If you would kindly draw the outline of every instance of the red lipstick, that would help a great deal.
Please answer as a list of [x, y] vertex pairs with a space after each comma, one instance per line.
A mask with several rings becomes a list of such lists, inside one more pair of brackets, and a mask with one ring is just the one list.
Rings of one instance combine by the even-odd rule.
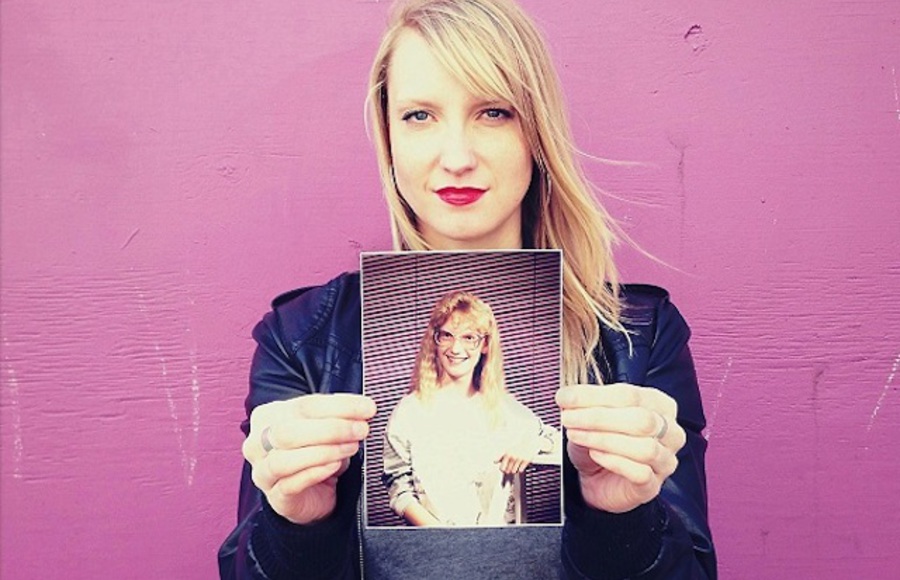
[[440, 189], [436, 190], [437, 195], [446, 203], [456, 206], [463, 206], [471, 204], [478, 200], [487, 190], [471, 187], [445, 187]]

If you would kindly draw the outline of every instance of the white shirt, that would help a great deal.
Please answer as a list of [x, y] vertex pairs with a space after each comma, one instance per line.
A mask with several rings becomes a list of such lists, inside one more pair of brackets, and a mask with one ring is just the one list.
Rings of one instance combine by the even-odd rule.
[[534, 438], [536, 451], [543, 425], [536, 415], [507, 394], [501, 404], [500, 425], [493, 426], [481, 394], [477, 393], [471, 397], [449, 396], [439, 392], [427, 403], [414, 393], [406, 395], [393, 411], [386, 430], [385, 445], [385, 473], [391, 481], [389, 487], [392, 508], [399, 513], [416, 500], [446, 525], [504, 525], [513, 521], [512, 478], [501, 473], [498, 462], [507, 451], [530, 437]]

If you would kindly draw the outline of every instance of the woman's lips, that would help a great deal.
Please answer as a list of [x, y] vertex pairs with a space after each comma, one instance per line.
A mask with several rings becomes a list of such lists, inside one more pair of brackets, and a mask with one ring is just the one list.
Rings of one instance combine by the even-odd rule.
[[484, 189], [469, 187], [447, 187], [436, 190], [437, 195], [446, 203], [456, 206], [463, 206], [471, 204], [478, 200], [487, 191]]
[[447, 360], [453, 365], [459, 364], [468, 360], [468, 357], [463, 356], [459, 356], [449, 355], [450, 354], [446, 355]]

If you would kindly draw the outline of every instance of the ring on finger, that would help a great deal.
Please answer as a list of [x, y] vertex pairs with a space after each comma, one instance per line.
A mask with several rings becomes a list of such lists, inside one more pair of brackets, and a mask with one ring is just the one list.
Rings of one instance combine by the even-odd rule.
[[261, 443], [263, 449], [267, 454], [276, 448], [272, 443], [269, 437], [269, 433], [271, 428], [272, 427], [268, 426], [263, 429], [260, 437]]
[[658, 431], [654, 437], [658, 440], [662, 440], [668, 432], [669, 426], [668, 420], [661, 414], [657, 412], [656, 414], [658, 415], [662, 422]]

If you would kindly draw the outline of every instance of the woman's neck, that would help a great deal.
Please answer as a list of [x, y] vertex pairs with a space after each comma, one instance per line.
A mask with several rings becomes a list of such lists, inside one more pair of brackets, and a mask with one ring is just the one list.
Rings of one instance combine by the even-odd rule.
[[439, 381], [439, 388], [440, 392], [450, 395], [457, 395], [469, 397], [473, 396], [476, 392], [472, 379], [471, 374], [456, 378], [451, 377], [445, 374]]
[[512, 216], [514, 221], [510, 222], [511, 227], [498, 229], [499, 230], [477, 238], [467, 239], [460, 239], [443, 236], [424, 225], [421, 226], [421, 235], [431, 249], [439, 251], [473, 251], [496, 250], [514, 250], [524, 248], [520, 217]]

